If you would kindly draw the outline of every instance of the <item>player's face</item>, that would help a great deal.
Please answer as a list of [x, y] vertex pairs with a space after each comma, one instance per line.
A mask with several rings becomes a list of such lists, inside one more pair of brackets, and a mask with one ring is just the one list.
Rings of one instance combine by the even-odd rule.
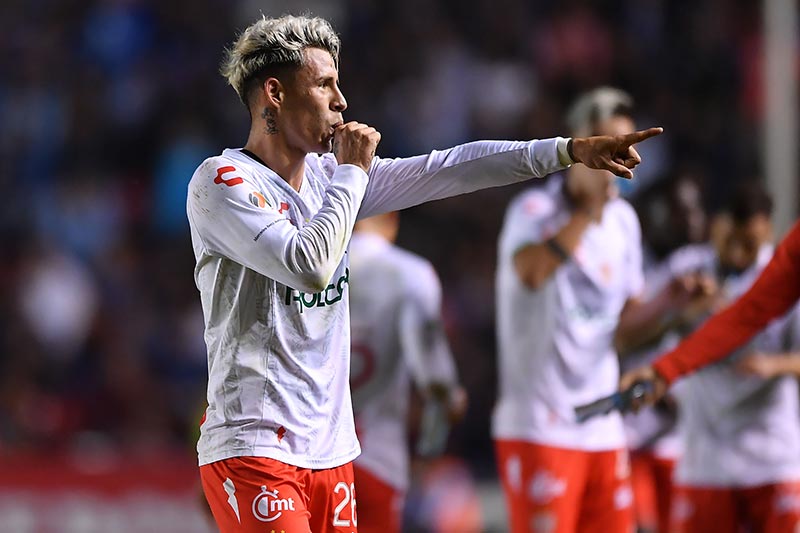
[[722, 239], [722, 249], [720, 255], [720, 260], [723, 266], [739, 274], [754, 265], [758, 257], [759, 248], [771, 239], [771, 224], [769, 218], [763, 215], [755, 215], [745, 222], [731, 225], [727, 238]]
[[682, 241], [692, 243], [699, 243], [705, 239], [707, 222], [707, 216], [703, 206], [700, 189], [694, 181], [687, 179], [681, 179], [676, 186], [671, 204], [671, 210], [670, 223]]
[[329, 152], [332, 148], [334, 128], [343, 122], [342, 112], [346, 109], [347, 103], [339, 87], [338, 72], [332, 57], [327, 51], [316, 48], [308, 48], [304, 50], [305, 62], [285, 85], [285, 99], [280, 108], [278, 129], [284, 132], [288, 148], [306, 153], [320, 153]]

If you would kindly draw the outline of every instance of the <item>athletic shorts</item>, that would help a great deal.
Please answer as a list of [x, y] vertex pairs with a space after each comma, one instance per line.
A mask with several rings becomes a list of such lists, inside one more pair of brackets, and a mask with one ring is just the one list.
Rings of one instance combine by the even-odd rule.
[[636, 524], [640, 530], [668, 533], [673, 486], [672, 481], [675, 460], [656, 456], [650, 451], [639, 450], [631, 453], [632, 479], [632, 485], [634, 496], [634, 510]]
[[630, 533], [633, 529], [632, 491], [630, 484], [630, 467], [626, 449], [594, 452], [560, 448], [520, 441], [495, 440], [499, 473], [506, 498], [511, 533], [568, 533], [579, 532]]
[[200, 471], [204, 493], [221, 533], [357, 533], [357, 519], [354, 476], [351, 462], [336, 468], [316, 470], [296, 467], [272, 459], [257, 457], [236, 457], [201, 466]]
[[401, 533], [403, 507], [405, 496], [404, 492], [393, 487], [378, 478], [368, 470], [362, 467], [357, 462], [353, 465], [356, 489], [359, 495], [359, 505], [358, 516], [360, 533]]
[[766, 485], [750, 488], [708, 488], [677, 486], [673, 495], [670, 528], [670, 533], [737, 533], [743, 529], [758, 533], [793, 533], [800, 530], [800, 480]]

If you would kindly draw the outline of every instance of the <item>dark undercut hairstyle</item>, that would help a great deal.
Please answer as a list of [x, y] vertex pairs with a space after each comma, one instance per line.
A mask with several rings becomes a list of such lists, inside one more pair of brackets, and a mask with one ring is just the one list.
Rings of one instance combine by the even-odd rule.
[[755, 216], [760, 215], [770, 218], [773, 208], [773, 201], [771, 197], [760, 182], [755, 180], [748, 180], [737, 185], [732, 194], [729, 201], [729, 209], [732, 219], [735, 224], [743, 224], [747, 222]]

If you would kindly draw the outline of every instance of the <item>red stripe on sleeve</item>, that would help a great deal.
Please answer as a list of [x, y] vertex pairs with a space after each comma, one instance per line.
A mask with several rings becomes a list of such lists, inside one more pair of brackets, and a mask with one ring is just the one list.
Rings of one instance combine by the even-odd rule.
[[723, 358], [745, 343], [774, 319], [783, 316], [800, 297], [800, 222], [795, 224], [776, 250], [775, 254], [751, 288], [730, 306], [708, 320], [704, 325], [678, 345], [675, 349], [660, 357], [653, 365], [655, 370], [669, 383], [704, 366]]

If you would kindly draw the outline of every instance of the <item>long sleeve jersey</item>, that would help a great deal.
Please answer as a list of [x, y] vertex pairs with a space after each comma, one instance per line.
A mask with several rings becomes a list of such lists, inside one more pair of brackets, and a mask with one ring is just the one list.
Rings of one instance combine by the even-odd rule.
[[406, 159], [374, 159], [367, 173], [354, 165], [339, 165], [332, 154], [306, 156], [304, 177], [299, 192], [262, 163], [239, 150], [230, 149], [201, 163], [189, 184], [187, 210], [196, 261], [195, 280], [201, 295], [208, 355], [208, 404], [198, 444], [200, 465], [236, 456], [264, 456], [303, 468], [332, 468], [349, 462], [359, 454], [348, 382], [350, 362], [349, 267], [347, 252], [355, 218], [406, 208], [420, 203], [541, 176], [563, 168], [558, 158], [567, 141], [558, 138], [527, 142], [481, 141]]

